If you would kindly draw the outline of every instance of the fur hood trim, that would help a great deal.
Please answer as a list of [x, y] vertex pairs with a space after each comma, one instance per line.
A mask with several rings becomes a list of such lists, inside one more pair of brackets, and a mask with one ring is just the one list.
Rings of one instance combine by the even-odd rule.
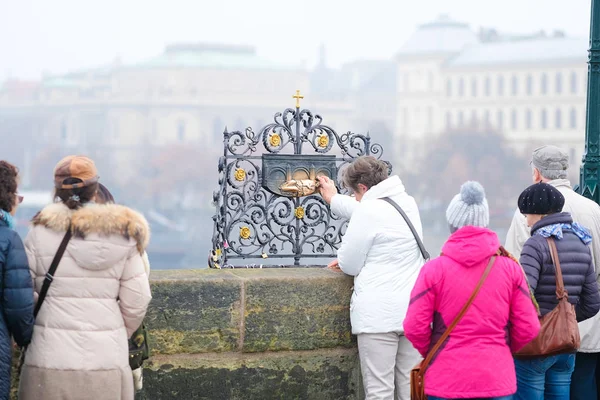
[[77, 210], [71, 210], [62, 203], [55, 203], [46, 207], [34, 217], [32, 221], [34, 226], [43, 226], [51, 230], [59, 232], [66, 232], [70, 224], [74, 236], [81, 237], [94, 233], [101, 235], [120, 235], [127, 239], [132, 239], [136, 241], [138, 250], [143, 253], [147, 247], [150, 239], [150, 229], [147, 221], [141, 214], [125, 206], [112, 204], [101, 205], [90, 203]]

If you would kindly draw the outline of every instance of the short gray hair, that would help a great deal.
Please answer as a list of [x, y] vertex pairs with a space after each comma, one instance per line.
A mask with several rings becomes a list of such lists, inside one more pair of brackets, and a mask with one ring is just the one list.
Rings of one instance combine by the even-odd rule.
[[568, 175], [568, 171], [566, 170], [546, 170], [538, 168], [534, 166], [533, 167], [533, 168], [538, 170], [541, 176], [546, 179], [551, 180], [563, 179], [567, 179]]

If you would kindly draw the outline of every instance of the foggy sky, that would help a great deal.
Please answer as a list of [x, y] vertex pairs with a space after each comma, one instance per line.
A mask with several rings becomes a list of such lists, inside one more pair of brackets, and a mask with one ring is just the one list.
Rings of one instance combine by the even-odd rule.
[[166, 44], [177, 42], [209, 42], [256, 45], [260, 54], [268, 59], [303, 62], [309, 67], [315, 63], [320, 42], [327, 46], [328, 64], [334, 66], [356, 59], [392, 57], [419, 24], [431, 21], [444, 12], [454, 19], [469, 23], [474, 30], [483, 26], [513, 33], [529, 33], [543, 29], [549, 32], [559, 28], [572, 36], [587, 37], [589, 32], [590, 0], [366, 0], [210, 0], [0, 0], [0, 82], [9, 77], [31, 79], [40, 78], [42, 73], [57, 74], [84, 68], [108, 65], [119, 56], [125, 64], [154, 57], [162, 52]]

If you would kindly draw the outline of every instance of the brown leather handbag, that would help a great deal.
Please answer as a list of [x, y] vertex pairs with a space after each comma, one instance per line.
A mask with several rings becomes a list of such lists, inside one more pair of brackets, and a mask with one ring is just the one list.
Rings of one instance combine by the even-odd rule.
[[490, 260], [483, 274], [473, 292], [467, 302], [460, 311], [451, 324], [446, 330], [434, 346], [428, 353], [425, 359], [411, 371], [410, 379], [411, 395], [411, 400], [425, 400], [428, 398], [425, 394], [424, 377], [426, 370], [434, 357], [449, 336], [452, 331], [464, 316], [473, 302], [479, 292], [491, 270], [496, 260], [497, 256], [493, 256]]
[[564, 283], [558, 254], [555, 242], [553, 238], [548, 238], [548, 243], [552, 260], [555, 267], [556, 285], [556, 295], [559, 301], [557, 306], [547, 314], [540, 318], [541, 329], [537, 337], [514, 355], [520, 357], [546, 356], [572, 352], [577, 351], [580, 345], [580, 336], [576, 316], [575, 308], [568, 300], [568, 294], [564, 287]]

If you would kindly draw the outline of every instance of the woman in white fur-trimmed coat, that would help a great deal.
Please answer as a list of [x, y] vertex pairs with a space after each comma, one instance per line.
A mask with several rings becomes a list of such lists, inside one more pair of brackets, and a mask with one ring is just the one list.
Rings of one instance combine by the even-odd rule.
[[66, 400], [87, 398], [98, 400], [134, 400], [133, 378], [128, 359], [128, 338], [141, 324], [151, 298], [149, 283], [142, 256], [149, 241], [149, 227], [144, 217], [129, 208], [117, 205], [100, 205], [92, 203], [97, 191], [97, 173], [93, 162], [85, 157], [68, 157], [60, 162], [55, 170], [56, 195], [61, 201], [45, 208], [33, 219], [33, 228], [25, 240], [25, 244], [36, 293], [40, 292], [46, 274], [67, 229], [71, 229], [73, 236], [67, 247], [36, 321], [32, 341], [27, 351], [20, 382], [19, 395], [20, 400]]

